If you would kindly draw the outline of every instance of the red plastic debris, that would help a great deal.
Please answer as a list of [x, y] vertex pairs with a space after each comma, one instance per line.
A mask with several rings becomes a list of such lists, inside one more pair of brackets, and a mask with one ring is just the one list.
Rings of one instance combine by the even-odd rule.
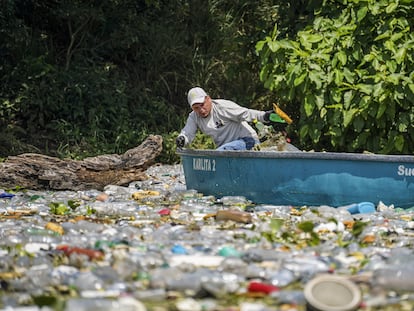
[[259, 292], [267, 294], [270, 294], [271, 292], [278, 291], [279, 289], [279, 288], [270, 284], [268, 284], [260, 282], [251, 282], [248, 287], [248, 291], [251, 292]]
[[79, 254], [88, 256], [90, 260], [99, 260], [103, 259], [104, 255], [102, 251], [77, 247], [73, 247], [66, 245], [61, 245], [56, 247], [56, 249], [62, 251], [68, 256], [72, 254]]
[[170, 209], [166, 208], [162, 209], [157, 213], [162, 216], [166, 216], [170, 215], [171, 211]]

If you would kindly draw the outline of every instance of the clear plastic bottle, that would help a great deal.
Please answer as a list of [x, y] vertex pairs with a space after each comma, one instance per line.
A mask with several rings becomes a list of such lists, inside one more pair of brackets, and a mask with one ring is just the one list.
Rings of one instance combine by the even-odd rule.
[[373, 278], [372, 282], [374, 286], [378, 286], [382, 288], [399, 292], [400, 291], [414, 291], [414, 267], [405, 265], [404, 266], [386, 267], [374, 270], [373, 274]]

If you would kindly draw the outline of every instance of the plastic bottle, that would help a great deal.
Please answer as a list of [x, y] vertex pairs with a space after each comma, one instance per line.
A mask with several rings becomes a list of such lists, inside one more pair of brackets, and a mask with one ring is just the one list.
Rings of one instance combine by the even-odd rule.
[[349, 213], [354, 214], [369, 213], [373, 213], [376, 211], [375, 206], [373, 203], [369, 202], [359, 202], [361, 203], [357, 203], [346, 206], [346, 210], [347, 209]]
[[275, 291], [270, 294], [271, 297], [277, 299], [279, 305], [280, 304], [288, 304], [299, 305], [303, 305], [307, 302], [306, 301], [304, 294], [302, 290], [282, 290], [278, 291]]
[[228, 206], [235, 206], [233, 205], [240, 206], [244, 206], [248, 204], [249, 203], [245, 196], [224, 196], [218, 201], [221, 202], [223, 205]]
[[217, 298], [227, 297], [231, 293], [236, 293], [240, 288], [241, 284], [245, 282], [245, 278], [242, 276], [235, 273], [223, 272], [217, 271], [213, 272], [210, 270], [204, 270], [204, 273], [200, 275], [202, 282], [202, 288], [206, 291], [213, 296]]
[[388, 267], [374, 270], [373, 275], [373, 285], [378, 286], [385, 289], [397, 291], [414, 291], [414, 267], [405, 265], [403, 266]]
[[289, 270], [285, 269], [280, 269], [280, 270], [268, 273], [267, 277], [271, 282], [272, 285], [280, 287], [284, 287], [297, 280], [297, 278], [293, 272]]
[[102, 311], [113, 311], [117, 310], [130, 311], [145, 311], [146, 309], [144, 305], [140, 302], [131, 297], [122, 297], [116, 300], [97, 298], [73, 298], [68, 300], [66, 304], [65, 311], [93, 311], [97, 310]]
[[95, 290], [103, 290], [104, 288], [104, 281], [92, 272], [88, 271], [86, 272], [82, 272], [78, 274], [77, 273], [76, 279], [75, 279], [73, 284], [70, 285], [74, 285], [76, 289], [80, 291]]
[[277, 114], [275, 113], [271, 113], [269, 117], [269, 120], [273, 122], [280, 123], [286, 123], [286, 121], [281, 117]]
[[9, 199], [14, 197], [16, 195], [9, 193], [0, 191], [0, 198], [5, 198]]
[[216, 220], [219, 221], [225, 221], [229, 220], [242, 223], [251, 223], [252, 221], [252, 216], [250, 213], [236, 210], [218, 210], [216, 214]]

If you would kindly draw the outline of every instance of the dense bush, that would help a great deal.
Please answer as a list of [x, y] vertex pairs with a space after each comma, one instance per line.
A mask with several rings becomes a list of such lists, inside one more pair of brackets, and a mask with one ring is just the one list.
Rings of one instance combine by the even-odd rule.
[[[166, 140], [183, 125], [188, 112], [185, 93], [192, 86], [201, 85], [210, 91], [213, 96], [231, 98], [244, 105], [257, 105], [265, 91], [258, 78], [258, 66], [254, 46], [268, 25], [272, 25], [277, 8], [269, 0], [259, 4], [252, 1], [238, 2], [189, 0], [163, 1], [159, 0], [141, 1], [128, 0], [122, 1], [106, 0], [102, 1], [68, 0], [57, 1], [5, 0], [0, 13], [0, 51], [2, 58], [0, 69], [0, 128], [1, 138], [0, 157], [31, 150], [62, 156], [78, 157], [105, 152], [119, 152], [138, 144], [149, 134], [165, 134]], [[172, 150], [166, 150], [162, 158], [168, 161], [178, 161]]]
[[290, 109], [300, 111], [298, 134], [301, 142], [305, 148], [336, 151], [367, 151], [383, 153], [411, 153], [414, 148], [414, 56], [414, 41], [413, 28], [414, 0], [380, 0], [347, 1], [343, 0], [325, 0], [316, 12], [313, 22], [305, 28], [297, 32], [294, 38], [283, 36], [276, 25], [272, 34], [258, 43], [257, 48], [261, 55], [262, 63], [261, 78], [266, 87], [278, 94], [280, 100], [290, 106]]
[[[149, 134], [163, 134], [164, 150], [159, 161], [170, 162], [178, 161], [174, 148], [174, 137], [183, 125], [189, 111], [185, 92], [194, 85], [201, 85], [214, 97], [226, 97], [251, 108], [268, 109], [278, 100], [296, 122], [288, 128], [291, 136], [300, 136], [293, 143], [303, 148], [355, 151], [408, 152], [412, 149], [412, 66], [411, 1], [365, 1], [301, 0], [275, 1], [173, 0], [124, 1], [108, 0], [97, 1], [75, 0], [44, 1], [26, 0], [3, 0], [0, 14], [0, 157], [30, 151], [75, 158], [102, 153], [120, 153], [140, 143]], [[196, 146], [211, 147], [211, 142], [200, 136]], [[274, 33], [263, 40], [277, 23]], [[260, 60], [254, 46], [261, 40], [258, 46]]]

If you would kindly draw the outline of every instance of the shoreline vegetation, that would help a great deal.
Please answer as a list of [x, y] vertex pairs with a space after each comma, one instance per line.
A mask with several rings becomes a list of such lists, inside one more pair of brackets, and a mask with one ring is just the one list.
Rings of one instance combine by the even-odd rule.
[[[224, 0], [203, 2], [199, 0], [163, 2], [156, 0], [138, 2], [133, 0], [119, 1], [105, 0], [91, 3], [79, 0], [68, 2], [10, 0], [5, 2], [0, 13], [0, 120], [0, 158], [32, 152], [55, 157], [78, 160], [103, 154], [121, 154], [143, 142], [148, 135], [163, 135], [163, 150], [158, 159], [162, 163], [175, 163], [179, 160], [174, 151], [174, 139], [189, 113], [185, 91], [196, 85], [202, 86], [215, 98], [228, 98], [248, 108], [268, 111], [275, 103], [293, 119], [286, 130], [294, 145], [303, 150], [342, 152], [368, 152], [384, 154], [412, 154], [414, 147], [414, 87], [413, 30], [414, 0], [364, 1], [310, 1], [306, 0], [229, 2]], [[212, 143], [201, 136], [198, 145], [206, 149]]]

